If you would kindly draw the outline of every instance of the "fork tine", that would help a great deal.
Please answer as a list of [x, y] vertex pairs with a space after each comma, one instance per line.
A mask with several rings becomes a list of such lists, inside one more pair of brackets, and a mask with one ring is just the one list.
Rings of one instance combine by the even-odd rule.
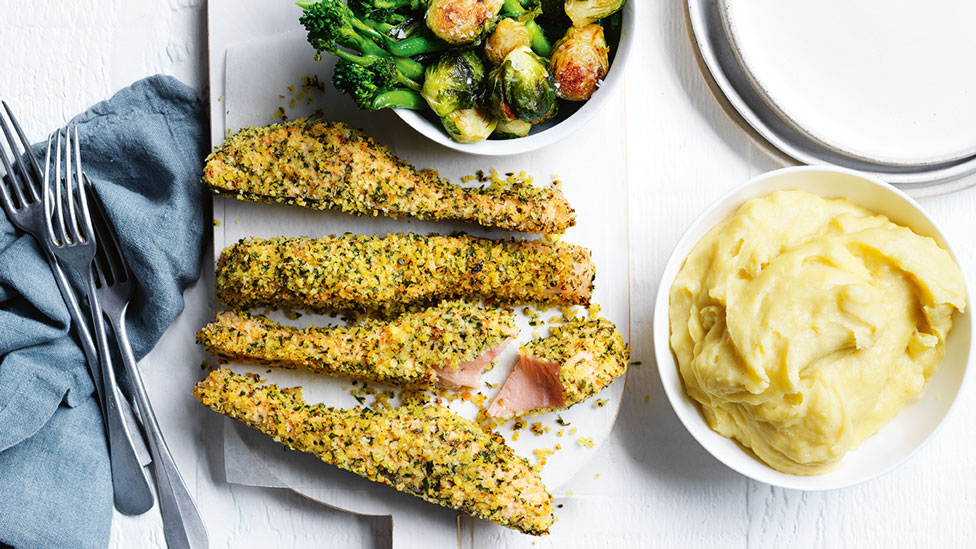
[[70, 132], [70, 128], [65, 128], [65, 154], [64, 158], [65, 168], [65, 193], [62, 199], [67, 204], [68, 214], [68, 230], [70, 233], [70, 237], [73, 242], [81, 242], [82, 237], [76, 211], [74, 195], [75, 187], [73, 175], [72, 154], [72, 144]]
[[15, 116], [13, 114], [8, 104], [4, 101], [0, 101], [2, 104], [13, 127], [25, 149], [31, 169], [33, 173], [33, 180], [28, 175], [28, 183], [27, 187], [35, 201], [40, 201], [41, 199], [38, 186], [42, 180], [42, 174], [37, 160], [32, 150], [31, 143], [27, 138]]
[[[12, 212], [16, 209], [11, 196], [10, 195], [4, 177], [0, 175], [0, 200], [2, 200], [3, 207], [7, 212]], [[4, 156], [2, 151], [0, 151], [0, 156]]]
[[11, 186], [15, 186], [11, 168], [5, 152], [1, 146], [0, 149], [0, 163], [1, 161], [5, 172], [0, 178], [0, 193], [2, 195], [4, 210], [14, 211], [18, 208], [14, 203], [10, 193], [7, 188], [7, 180], [9, 176]]
[[[49, 136], [46, 149], [45, 162], [45, 168], [42, 183], [43, 204], [44, 210], [44, 217], [47, 227], [47, 233], [50, 239], [57, 239], [58, 235], [56, 234], [52, 223], [54, 207], [53, 198], [51, 190], [50, 179], [51, 144], [52, 138]], [[63, 236], [61, 242], [64, 243]]]
[[106, 272], [111, 278], [112, 282], [124, 282], [129, 279], [128, 267], [123, 258], [117, 234], [111, 225], [100, 198], [91, 181], [85, 173], [86, 188], [89, 192], [89, 203], [91, 207], [92, 218], [97, 242], [97, 254], [102, 261]]
[[[0, 155], [2, 159], [2, 163], [9, 179], [9, 184], [14, 190], [19, 206], [23, 207], [26, 203], [22, 187], [12, 165], [8, 159], [5, 150]], [[11, 153], [19, 167], [23, 167], [22, 163], [19, 159], [15, 143], [12, 139], [7, 123], [1, 115], [0, 117], [0, 128], [5, 135], [8, 143], [11, 148]], [[22, 174], [26, 172], [21, 171]]]
[[77, 195], [80, 208], [81, 220], [80, 228], [84, 235], [85, 240], [95, 240], [95, 236], [87, 198], [86, 185], [86, 178], [83, 177], [83, 172], [80, 157], [80, 143], [78, 137], [77, 127], [74, 127], [75, 133], [74, 141], [75, 165], [75, 172], [77, 188]]
[[[68, 243], [63, 209], [62, 192], [61, 163], [60, 159], [61, 155], [61, 134], [58, 130], [56, 144], [56, 153], [54, 159], [55, 168], [54, 189], [52, 199], [58, 232], [55, 236], [60, 238], [60, 244], [63, 245]], [[50, 192], [50, 185], [48, 179], [48, 188]]]

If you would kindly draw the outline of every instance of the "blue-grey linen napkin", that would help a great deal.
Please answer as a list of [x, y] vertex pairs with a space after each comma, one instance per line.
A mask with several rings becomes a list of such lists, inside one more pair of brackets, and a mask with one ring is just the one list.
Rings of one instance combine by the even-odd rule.
[[[45, 547], [103, 547], [108, 544], [113, 501], [106, 442], [91, 378], [71, 326], [71, 319], [48, 266], [34, 238], [17, 232], [0, 212], [0, 541], [18, 548]], [[207, 152], [205, 110], [195, 91], [172, 77], [154, 76], [131, 85], [72, 120], [78, 131], [84, 165], [115, 226], [137, 283], [136, 295], [128, 310], [127, 328], [137, 358], [144, 357], [183, 308], [182, 291], [198, 277], [203, 251], [205, 196], [201, 181], [202, 161]]]

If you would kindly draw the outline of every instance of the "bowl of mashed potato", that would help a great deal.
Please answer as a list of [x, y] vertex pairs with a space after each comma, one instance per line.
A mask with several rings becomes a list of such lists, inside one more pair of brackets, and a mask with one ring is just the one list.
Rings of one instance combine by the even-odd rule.
[[933, 434], [948, 413], [963, 382], [970, 355], [973, 330], [966, 280], [950, 247], [932, 221], [909, 196], [878, 180], [841, 168], [797, 167], [769, 172], [728, 193], [699, 217], [678, 243], [664, 271], [654, 310], [654, 343], [659, 372], [668, 398], [683, 424], [710, 453], [736, 471], [761, 482], [793, 489], [822, 490], [854, 485], [879, 476], [908, 458]]

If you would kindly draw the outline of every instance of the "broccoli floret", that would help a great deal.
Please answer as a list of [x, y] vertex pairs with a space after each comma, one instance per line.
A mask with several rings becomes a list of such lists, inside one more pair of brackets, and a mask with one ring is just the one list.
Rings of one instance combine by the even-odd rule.
[[423, 10], [426, 6], [426, 0], [348, 0], [347, 4], [356, 15], [363, 19], [395, 26], [399, 25], [406, 21], [408, 16], [397, 10], [418, 11]]
[[341, 59], [337, 63], [334, 70], [332, 81], [337, 90], [351, 96], [356, 102], [360, 109], [369, 110], [377, 110], [385, 108], [398, 108], [421, 109], [427, 105], [418, 92], [410, 87], [403, 87], [403, 78], [391, 59], [377, 57], [371, 58], [361, 57], [359, 62]]
[[395, 38], [378, 29], [386, 28], [385, 23], [365, 20], [356, 15], [342, 0], [321, 0], [314, 3], [309, 0], [302, 0], [297, 3], [305, 10], [300, 20], [308, 33], [308, 41], [318, 52], [327, 51], [334, 54], [338, 47], [342, 47], [354, 50], [363, 54], [384, 57], [393, 57], [402, 73], [413, 79], [421, 79], [423, 74], [423, 65], [408, 58], [414, 55], [444, 50], [447, 46], [423, 36], [415, 36], [401, 40]]

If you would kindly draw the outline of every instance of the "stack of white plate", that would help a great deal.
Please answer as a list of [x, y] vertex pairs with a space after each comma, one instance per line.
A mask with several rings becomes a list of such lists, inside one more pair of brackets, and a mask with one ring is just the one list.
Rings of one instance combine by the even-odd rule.
[[976, 19], [976, 3], [956, 0], [794, 0], [685, 0], [688, 23], [700, 66], [720, 104], [756, 145], [784, 164], [836, 165], [872, 174], [917, 197], [949, 192], [976, 185], [976, 38], [970, 27]]

